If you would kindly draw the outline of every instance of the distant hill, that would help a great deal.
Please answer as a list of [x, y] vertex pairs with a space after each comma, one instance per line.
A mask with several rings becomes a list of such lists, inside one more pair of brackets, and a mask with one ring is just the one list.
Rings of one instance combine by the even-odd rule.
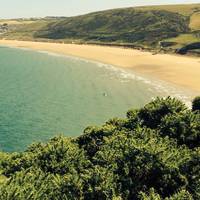
[[38, 19], [32, 20], [32, 23], [23, 23], [23, 20], [20, 24], [10, 25], [12, 27], [0, 37], [15, 39], [30, 40], [52, 40], [66, 42], [79, 42], [96, 43], [133, 45], [137, 46], [155, 48], [169, 49], [173, 50], [184, 46], [194, 42], [200, 42], [200, 4], [192, 4], [190, 5], [176, 5], [154, 6], [127, 8], [116, 9], [92, 13], [74, 17], [47, 17], [43, 19]]

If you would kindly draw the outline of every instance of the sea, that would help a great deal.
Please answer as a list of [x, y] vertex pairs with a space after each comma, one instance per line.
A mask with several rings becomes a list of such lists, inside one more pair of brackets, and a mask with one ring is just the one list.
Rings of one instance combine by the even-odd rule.
[[109, 119], [116, 117], [121, 118], [126, 117], [126, 112], [130, 109], [135, 109], [141, 107], [158, 96], [163, 97], [171, 95], [181, 99], [189, 105], [190, 96], [182, 90], [158, 80], [153, 80], [149, 77], [144, 77], [131, 70], [127, 70], [101, 63], [86, 60], [74, 57], [55, 54], [43, 51], [34, 51], [26, 49], [11, 48], [2, 45], [0, 48], [0, 151], [8, 152], [23, 151], [31, 144], [37, 142], [46, 142], [51, 138], [60, 135], [71, 137], [76, 137], [82, 134], [84, 129], [88, 126], [100, 126]]

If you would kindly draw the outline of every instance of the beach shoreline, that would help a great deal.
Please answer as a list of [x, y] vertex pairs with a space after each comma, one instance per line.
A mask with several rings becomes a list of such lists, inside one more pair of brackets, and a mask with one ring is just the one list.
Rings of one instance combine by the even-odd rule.
[[25, 48], [40, 51], [45, 51], [64, 55], [77, 57], [107, 64], [126, 69], [132, 70], [138, 73], [160, 80], [176, 85], [177, 87], [184, 88], [188, 90], [192, 91], [197, 94], [200, 93], [200, 58], [199, 58], [166, 54], [158, 54], [154, 55], [150, 52], [146, 52], [138, 50], [132, 49], [128, 49], [117, 47], [104, 46], [90, 45], [66, 44], [56, 43], [36, 42], [28, 41], [6, 40], [0, 40], [0, 45], [5, 46], [20, 48]]

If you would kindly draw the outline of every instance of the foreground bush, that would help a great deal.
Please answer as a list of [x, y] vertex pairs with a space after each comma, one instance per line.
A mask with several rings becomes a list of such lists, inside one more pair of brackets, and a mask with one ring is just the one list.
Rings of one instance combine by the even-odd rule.
[[73, 139], [60, 136], [52, 139], [46, 144], [39, 143], [31, 145], [26, 151], [22, 153], [0, 154], [0, 167], [1, 171], [0, 184], [0, 199], [5, 200], [19, 200], [36, 199], [41, 200], [80, 199], [89, 200], [93, 199], [104, 200], [120, 200], [124, 199], [131, 200], [200, 200], [200, 113], [189, 109], [181, 102], [175, 99], [169, 97], [165, 99], [158, 98], [141, 109], [137, 110], [131, 110], [127, 112], [127, 118], [121, 119], [117, 118], [110, 120], [100, 127], [90, 127], [86, 128], [83, 135]]

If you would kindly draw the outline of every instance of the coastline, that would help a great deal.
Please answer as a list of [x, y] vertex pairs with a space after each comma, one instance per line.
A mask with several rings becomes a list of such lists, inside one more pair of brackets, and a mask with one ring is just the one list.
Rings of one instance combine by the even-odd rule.
[[138, 50], [132, 49], [128, 49], [117, 47], [90, 45], [65, 44], [57, 43], [36, 42], [28, 41], [6, 40], [0, 40], [0, 45], [21, 48], [26, 48], [34, 50], [45, 51], [61, 54], [63, 55], [74, 56], [99, 62], [116, 66], [116, 67], [125, 68], [156, 79], [168, 82], [182, 88], [193, 91], [197, 94], [200, 93], [200, 58], [191, 57], [175, 55], [165, 54], [158, 54], [154, 55], [150, 52], [145, 52]]

